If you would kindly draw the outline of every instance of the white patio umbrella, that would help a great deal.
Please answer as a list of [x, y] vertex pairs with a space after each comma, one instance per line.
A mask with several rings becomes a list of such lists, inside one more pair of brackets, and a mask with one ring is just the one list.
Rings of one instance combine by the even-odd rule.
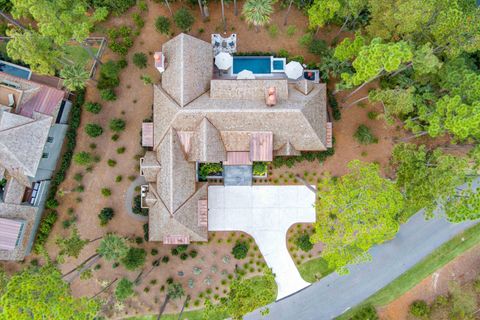
[[215, 65], [221, 70], [226, 70], [233, 66], [233, 57], [229, 54], [225, 52], [221, 52], [215, 56]]
[[297, 79], [302, 76], [303, 72], [303, 68], [301, 64], [299, 62], [295, 61], [290, 61], [285, 67], [285, 73], [289, 79]]
[[244, 69], [246, 70], [243, 70], [237, 74], [237, 79], [255, 79], [255, 76], [252, 71], [248, 70]]

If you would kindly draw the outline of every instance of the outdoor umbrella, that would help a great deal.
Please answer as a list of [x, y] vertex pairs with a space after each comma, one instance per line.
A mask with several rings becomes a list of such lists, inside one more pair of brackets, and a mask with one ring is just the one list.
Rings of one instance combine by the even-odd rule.
[[301, 64], [299, 62], [295, 61], [290, 61], [285, 67], [285, 73], [289, 79], [297, 79], [302, 76], [303, 72], [303, 68]]
[[225, 52], [221, 52], [215, 56], [215, 65], [221, 70], [226, 70], [232, 67], [233, 61], [233, 57], [229, 54]]
[[243, 70], [237, 74], [237, 79], [255, 79], [255, 77], [252, 71], [248, 70]]

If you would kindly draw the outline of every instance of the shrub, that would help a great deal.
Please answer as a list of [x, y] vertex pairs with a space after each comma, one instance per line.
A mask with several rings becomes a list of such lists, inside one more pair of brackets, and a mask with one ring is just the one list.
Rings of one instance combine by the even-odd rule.
[[187, 259], [189, 255], [188, 254], [184, 252], [185, 253], [181, 253], [180, 255], [180, 259], [182, 260], [186, 260]]
[[293, 25], [289, 25], [287, 28], [286, 33], [288, 37], [292, 37], [296, 32], [297, 30], [295, 26]]
[[91, 102], [89, 102], [85, 104], [85, 109], [89, 112], [94, 113], [92, 114], [97, 114], [101, 111], [102, 107], [99, 103]]
[[181, 8], [175, 12], [173, 19], [178, 28], [179, 28], [183, 31], [189, 31], [192, 26], [194, 22], [194, 17], [189, 10], [185, 8]]
[[166, 265], [169, 261], [169, 257], [167, 256], [163, 256], [161, 260], [163, 264], [164, 262]]
[[299, 39], [299, 43], [301, 46], [308, 47], [313, 40], [313, 34], [311, 33], [306, 33]]
[[140, 195], [136, 195], [135, 197], [134, 195], [132, 211], [135, 214], [143, 216], [148, 216], [148, 209], [144, 208], [141, 207], [141, 197]]
[[96, 137], [100, 136], [103, 132], [103, 130], [101, 126], [97, 124], [91, 123], [90, 123], [85, 126], [85, 133], [91, 137]]
[[174, 257], [175, 256], [179, 255], [178, 249], [177, 248], [173, 248], [171, 249], [171, 253]]
[[125, 121], [123, 119], [115, 118], [110, 121], [109, 126], [110, 130], [114, 131], [115, 132], [120, 132], [124, 130], [126, 125]]
[[204, 180], [208, 177], [206, 176], [215, 175], [219, 175], [223, 170], [223, 166], [219, 163], [201, 163], [199, 166], [199, 173], [200, 179]]
[[108, 35], [110, 39], [109, 44], [109, 48], [114, 52], [124, 56], [128, 53], [128, 49], [133, 46], [133, 39], [131, 38], [132, 34], [132, 29], [127, 26], [121, 26], [121, 27], [108, 30]]
[[73, 160], [76, 164], [86, 166], [92, 163], [94, 159], [93, 160], [93, 156], [88, 152], [82, 151], [77, 153], [73, 156]]
[[325, 55], [328, 50], [328, 45], [324, 40], [318, 39], [313, 39], [308, 45], [308, 51], [313, 54], [320, 56], [321, 56]]
[[350, 320], [378, 320], [379, 318], [377, 314], [376, 309], [371, 305], [367, 305], [357, 310], [349, 319]]
[[264, 162], [255, 162], [253, 166], [253, 175], [256, 176], [266, 176], [268, 167], [267, 168], [267, 164]]
[[134, 13], [132, 16], [134, 22], [137, 28], [140, 29], [144, 27], [145, 23], [144, 19], [138, 13]]
[[112, 101], [116, 100], [116, 94], [114, 90], [115, 89], [109, 88], [107, 89], [101, 89], [100, 92], [101, 99], [105, 100], [106, 101]]
[[58, 218], [58, 213], [55, 211], [49, 211], [43, 218], [40, 225], [38, 229], [37, 236], [35, 244], [35, 251], [38, 252], [41, 247], [45, 244], [51, 231], [53, 227]]
[[143, 266], [145, 262], [147, 252], [144, 249], [131, 247], [124, 258], [122, 258], [120, 262], [121, 262], [124, 267], [128, 270], [134, 270]]
[[115, 182], [119, 183], [119, 181], [120, 183], [123, 179], [122, 175], [117, 175], [115, 179]]
[[182, 253], [187, 251], [188, 247], [189, 246], [185, 244], [183, 245], [178, 245], [176, 248], [179, 253]]
[[195, 250], [193, 250], [189, 252], [189, 254], [191, 258], [195, 258], [198, 254], [199, 253]]
[[118, 283], [115, 292], [115, 296], [119, 301], [123, 301], [134, 294], [133, 286], [133, 282], [132, 282], [125, 278], [122, 278]]
[[152, 249], [151, 250], [151, 255], [154, 256], [158, 254], [158, 250], [154, 248]]
[[74, 180], [78, 182], [81, 182], [83, 179], [83, 174], [79, 172], [80, 173], [76, 173], [74, 176]]
[[247, 257], [248, 249], [249, 251], [249, 246], [247, 242], [243, 241], [238, 241], [231, 251], [231, 254], [237, 259], [243, 259]]
[[103, 208], [98, 216], [98, 217], [100, 221], [100, 225], [103, 226], [107, 225], [109, 221], [113, 219], [114, 215], [114, 211], [112, 208], [106, 207], [104, 208]]
[[416, 300], [410, 304], [409, 311], [413, 316], [421, 318], [426, 317], [430, 314], [430, 309], [428, 305], [425, 301], [421, 300]]
[[107, 197], [111, 196], [111, 190], [108, 188], [102, 188], [101, 190], [101, 194], [105, 197]]
[[59, 204], [58, 200], [54, 198], [51, 198], [47, 200], [45, 205], [46, 207], [46, 208], [50, 209], [54, 209], [58, 207], [59, 205]]
[[289, 53], [286, 49], [280, 49], [278, 52], [278, 57], [287, 58], [288, 58], [290, 54]]
[[354, 138], [361, 144], [366, 145], [374, 143], [378, 143], [378, 138], [375, 137], [367, 126], [362, 124], [358, 128], [354, 135]]
[[141, 75], [140, 78], [145, 85], [149, 85], [153, 83], [153, 82], [150, 76], [145, 74], [143, 75]]
[[99, 7], [106, 7], [110, 11], [117, 15], [120, 15], [126, 11], [136, 3], [136, 0], [92, 0], [93, 5], [98, 8]]
[[378, 118], [379, 114], [378, 112], [374, 111], [369, 111], [367, 115], [370, 120], [376, 120]]
[[161, 16], [160, 16], [156, 19], [155, 23], [155, 27], [157, 31], [163, 34], [169, 34], [171, 25], [170, 21], [167, 17]]
[[126, 148], [124, 147], [120, 147], [116, 149], [117, 154], [123, 154], [125, 152]]
[[310, 241], [310, 235], [307, 233], [305, 232], [301, 234], [295, 239], [295, 243], [298, 248], [305, 252], [306, 252], [310, 251], [313, 247], [313, 245]]
[[114, 160], [113, 159], [109, 159], [107, 162], [108, 166], [112, 167], [116, 166], [117, 162]]
[[113, 141], [117, 141], [119, 139], [119, 135], [118, 134], [114, 134], [113, 136], [112, 134], [111, 140]]
[[97, 83], [97, 88], [101, 90], [104, 89], [110, 89], [114, 88], [118, 86], [120, 82], [119, 75], [120, 70], [122, 69], [122, 65], [118, 62], [112, 61], [114, 60], [110, 60], [103, 64], [102, 64], [100, 68], [99, 79]]
[[278, 31], [278, 26], [275, 24], [273, 24], [268, 27], [268, 32], [270, 36], [270, 37], [275, 38], [277, 37], [278, 33], [279, 29]]
[[134, 54], [132, 59], [135, 66], [136, 66], [141, 69], [145, 68], [147, 65], [147, 58], [146, 54], [142, 52], [139, 52]]
[[305, 60], [303, 56], [299, 55], [295, 55], [297, 56], [290, 57], [291, 62], [292, 61], [296, 61], [302, 64], [303, 64]]
[[330, 90], [327, 90], [328, 95], [328, 102], [332, 110], [332, 115], [334, 120], [338, 120], [337, 121], [341, 119], [341, 113], [339, 108], [338, 103], [335, 97], [331, 92]]

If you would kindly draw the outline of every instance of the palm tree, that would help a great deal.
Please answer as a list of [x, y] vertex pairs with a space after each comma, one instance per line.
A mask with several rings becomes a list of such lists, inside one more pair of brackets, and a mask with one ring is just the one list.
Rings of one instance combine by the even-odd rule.
[[110, 233], [105, 236], [100, 243], [99, 247], [97, 249], [97, 253], [108, 261], [117, 261], [126, 256], [128, 252], [129, 248], [126, 242], [125, 238], [118, 236], [114, 234]]
[[245, 17], [246, 21], [254, 25], [257, 32], [259, 31], [259, 27], [265, 25], [270, 22], [270, 16], [273, 12], [272, 0], [247, 0], [244, 5], [242, 12]]
[[73, 91], [85, 88], [86, 84], [90, 77], [89, 72], [85, 70], [84, 66], [77, 64], [67, 65], [60, 71], [60, 75], [64, 80], [63, 82], [65, 87], [69, 90]]
[[167, 293], [163, 304], [161, 305], [160, 310], [157, 317], [157, 320], [160, 320], [161, 317], [169, 300], [172, 299], [178, 299], [184, 296], [185, 294], [184, 290], [181, 284], [179, 283], [171, 282], [173, 283], [168, 284], [167, 291]]

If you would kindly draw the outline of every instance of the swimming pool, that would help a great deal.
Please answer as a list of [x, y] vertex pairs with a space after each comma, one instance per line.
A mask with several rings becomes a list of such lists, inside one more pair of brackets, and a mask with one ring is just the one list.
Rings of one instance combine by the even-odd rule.
[[234, 56], [233, 59], [232, 74], [235, 75], [244, 70], [248, 70], [257, 75], [270, 75], [276, 72], [284, 72], [285, 60], [284, 58], [276, 58], [272, 56]]
[[1, 60], [0, 61], [0, 71], [18, 77], [29, 80], [31, 75], [31, 71], [29, 69]]

